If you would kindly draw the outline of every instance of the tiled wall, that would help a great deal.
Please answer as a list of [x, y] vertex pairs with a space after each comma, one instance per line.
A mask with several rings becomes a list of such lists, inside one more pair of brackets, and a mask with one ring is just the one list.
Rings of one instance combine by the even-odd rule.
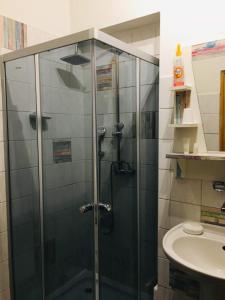
[[[171, 290], [169, 283], [169, 262], [164, 253], [162, 247], [162, 241], [163, 237], [168, 230], [174, 226], [186, 220], [201, 221], [201, 211], [207, 207], [216, 208], [218, 212], [225, 199], [225, 194], [214, 191], [212, 185], [212, 180], [220, 180], [224, 181], [225, 177], [224, 169], [225, 165], [224, 161], [187, 161], [185, 175], [183, 179], [177, 179], [175, 172], [175, 161], [171, 160], [165, 158], [166, 153], [172, 152], [174, 140], [174, 129], [167, 127], [171, 123], [173, 106], [173, 98], [169, 90], [172, 84], [172, 77], [160, 78], [160, 100], [159, 123], [159, 199], [158, 232], [159, 236], [158, 245], [158, 288], [155, 294], [155, 299], [160, 300], [176, 300], [178, 299], [187, 300], [191, 299], [183, 293]], [[192, 79], [187, 76], [186, 80], [193, 86], [192, 95], [192, 101], [196, 101], [196, 91]], [[191, 68], [191, 56], [188, 64], [188, 68]]]
[[[169, 165], [165, 168], [160, 170], [161, 176], [160, 180], [159, 203], [159, 213], [158, 228], [159, 238], [158, 242], [159, 256], [158, 266], [159, 274], [159, 290], [156, 299], [158, 300], [175, 299], [186, 299], [185, 295], [179, 296], [183, 298], [176, 298], [178, 293], [173, 293], [169, 286], [169, 262], [162, 249], [162, 239], [166, 232], [172, 227], [186, 220], [201, 221], [201, 209], [203, 206], [212, 207], [220, 209], [220, 208], [225, 200], [225, 196], [223, 193], [219, 193], [213, 190], [212, 185], [213, 180], [225, 180], [224, 170], [225, 166], [224, 162], [196, 162], [196, 161], [190, 164], [188, 173], [185, 179], [176, 179], [172, 169], [170, 169]], [[164, 159], [161, 155], [160, 153], [160, 159]]]

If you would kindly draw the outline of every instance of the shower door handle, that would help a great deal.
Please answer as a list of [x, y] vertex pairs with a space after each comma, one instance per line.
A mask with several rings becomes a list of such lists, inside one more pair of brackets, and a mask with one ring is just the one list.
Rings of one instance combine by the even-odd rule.
[[95, 204], [87, 204], [85, 205], [84, 205], [79, 208], [81, 214], [82, 213], [83, 214], [93, 209], [94, 205]]
[[[111, 212], [112, 208], [111, 204], [105, 203], [100, 203], [95, 206], [97, 206], [99, 210], [104, 210], [108, 212]], [[84, 205], [79, 208], [80, 212], [81, 213], [83, 214], [93, 209], [95, 205], [90, 203], [85, 205]]]
[[111, 212], [112, 208], [111, 204], [105, 203], [99, 203], [98, 206], [99, 210], [104, 210], [108, 212]]

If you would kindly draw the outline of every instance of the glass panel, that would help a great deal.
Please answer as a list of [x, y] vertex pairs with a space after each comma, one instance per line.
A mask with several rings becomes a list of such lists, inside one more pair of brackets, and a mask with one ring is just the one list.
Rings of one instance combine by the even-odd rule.
[[72, 45], [40, 54], [41, 98], [43, 134], [43, 156], [44, 210], [45, 258], [45, 271], [46, 299], [58, 299], [62, 300], [73, 299], [88, 300], [94, 298], [94, 279], [93, 210], [91, 206], [87, 206], [85, 211], [81, 214], [80, 209], [83, 205], [93, 204], [92, 169], [92, 105], [90, 49], [90, 41]]
[[138, 229], [137, 224], [137, 190], [136, 186], [137, 178], [137, 166], [136, 151], [137, 147], [136, 138], [136, 67], [135, 58], [109, 46], [96, 42], [97, 104], [98, 157], [99, 203], [109, 204], [109, 211], [103, 207], [99, 209], [100, 227], [99, 231], [100, 235], [99, 254], [100, 260], [100, 299], [137, 299], [138, 279], [138, 248], [137, 233]]
[[140, 59], [140, 247], [141, 247], [140, 251], [141, 299], [153, 299], [153, 289], [156, 283], [157, 269], [157, 204], [158, 172], [158, 91], [158, 79], [159, 67]]
[[30, 56], [6, 63], [6, 80], [7, 102], [8, 126], [9, 159], [10, 177], [10, 200], [11, 214], [12, 250], [13, 271], [15, 300], [38, 300], [42, 298], [41, 269], [41, 247], [40, 226], [39, 203], [38, 155], [37, 150], [36, 102], [34, 57]]

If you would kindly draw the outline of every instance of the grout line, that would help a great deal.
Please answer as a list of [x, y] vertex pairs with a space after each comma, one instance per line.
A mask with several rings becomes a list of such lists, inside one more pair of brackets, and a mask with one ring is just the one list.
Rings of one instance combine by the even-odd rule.
[[158, 230], [159, 228], [164, 230], [169, 231], [170, 230], [169, 226], [168, 228], [164, 227], [162, 225], [158, 226]]
[[163, 199], [161, 200], [166, 200], [170, 201], [170, 198], [160, 197], [158, 197], [158, 200]]
[[181, 204], [190, 205], [194, 206], [201, 207], [201, 204], [196, 204], [188, 202], [184, 201], [186, 202], [182, 202], [177, 200], [170, 199], [170, 202], [175, 202]]
[[5, 263], [3, 262], [8, 262], [9, 260], [9, 258], [5, 258], [7, 259], [0, 260], [0, 264]]

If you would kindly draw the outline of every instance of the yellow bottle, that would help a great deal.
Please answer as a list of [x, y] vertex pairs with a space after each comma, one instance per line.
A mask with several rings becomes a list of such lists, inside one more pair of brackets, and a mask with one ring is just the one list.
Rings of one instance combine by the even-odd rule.
[[184, 84], [184, 69], [182, 56], [181, 45], [179, 44], [177, 44], [176, 53], [175, 61], [174, 62], [174, 86], [183, 86]]

